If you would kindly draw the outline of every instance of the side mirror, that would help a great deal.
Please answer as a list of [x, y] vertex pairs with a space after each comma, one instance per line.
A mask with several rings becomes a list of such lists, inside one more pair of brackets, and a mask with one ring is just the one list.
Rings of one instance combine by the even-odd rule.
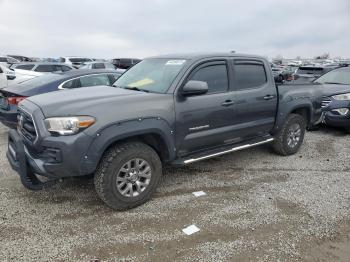
[[283, 84], [284, 82], [283, 78], [282, 77], [278, 75], [279, 76], [276, 76], [274, 77], [275, 83], [279, 84]]
[[197, 95], [204, 94], [208, 92], [208, 85], [206, 82], [202, 81], [190, 80], [183, 86], [182, 91], [182, 95], [187, 96], [193, 95]]

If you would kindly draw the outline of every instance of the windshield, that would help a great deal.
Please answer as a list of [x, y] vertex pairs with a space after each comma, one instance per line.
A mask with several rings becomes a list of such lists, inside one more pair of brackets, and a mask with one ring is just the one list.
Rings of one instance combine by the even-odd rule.
[[185, 64], [186, 60], [180, 59], [160, 59], [155, 58], [153, 59], [147, 59], [142, 61], [131, 68], [122, 75], [120, 77], [114, 84], [113, 86], [124, 88], [135, 88], [151, 92], [160, 93], [165, 93], [169, 88], [173, 81]]
[[350, 68], [339, 68], [341, 69], [336, 69], [329, 72], [323, 75], [314, 81], [315, 83], [326, 84], [339, 84], [350, 85]]

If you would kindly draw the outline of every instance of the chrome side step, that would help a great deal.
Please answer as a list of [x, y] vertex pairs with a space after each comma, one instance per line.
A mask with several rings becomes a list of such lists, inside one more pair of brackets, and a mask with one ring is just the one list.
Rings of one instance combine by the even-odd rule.
[[272, 138], [271, 138], [258, 142], [250, 144], [246, 144], [241, 146], [234, 147], [230, 149], [215, 153], [203, 156], [197, 158], [193, 158], [185, 160], [184, 160], [183, 164], [188, 164], [199, 161], [214, 157], [229, 153], [241, 150], [252, 147], [267, 143], [271, 142], [275, 139]]

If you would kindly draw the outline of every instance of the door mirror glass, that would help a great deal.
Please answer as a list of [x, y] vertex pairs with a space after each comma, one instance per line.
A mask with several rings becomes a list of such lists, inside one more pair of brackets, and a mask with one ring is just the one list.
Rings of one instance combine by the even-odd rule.
[[185, 85], [182, 90], [182, 94], [186, 96], [204, 94], [208, 92], [208, 86], [207, 82], [194, 80], [189, 80]]

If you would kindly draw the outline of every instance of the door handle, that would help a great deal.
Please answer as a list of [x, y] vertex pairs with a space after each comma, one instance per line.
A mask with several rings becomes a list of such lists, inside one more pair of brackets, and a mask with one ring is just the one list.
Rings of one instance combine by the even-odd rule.
[[264, 100], [270, 100], [274, 98], [274, 96], [269, 94], [269, 95], [264, 96]]
[[234, 101], [230, 100], [226, 100], [220, 105], [227, 107], [225, 106], [230, 106], [234, 104]]

